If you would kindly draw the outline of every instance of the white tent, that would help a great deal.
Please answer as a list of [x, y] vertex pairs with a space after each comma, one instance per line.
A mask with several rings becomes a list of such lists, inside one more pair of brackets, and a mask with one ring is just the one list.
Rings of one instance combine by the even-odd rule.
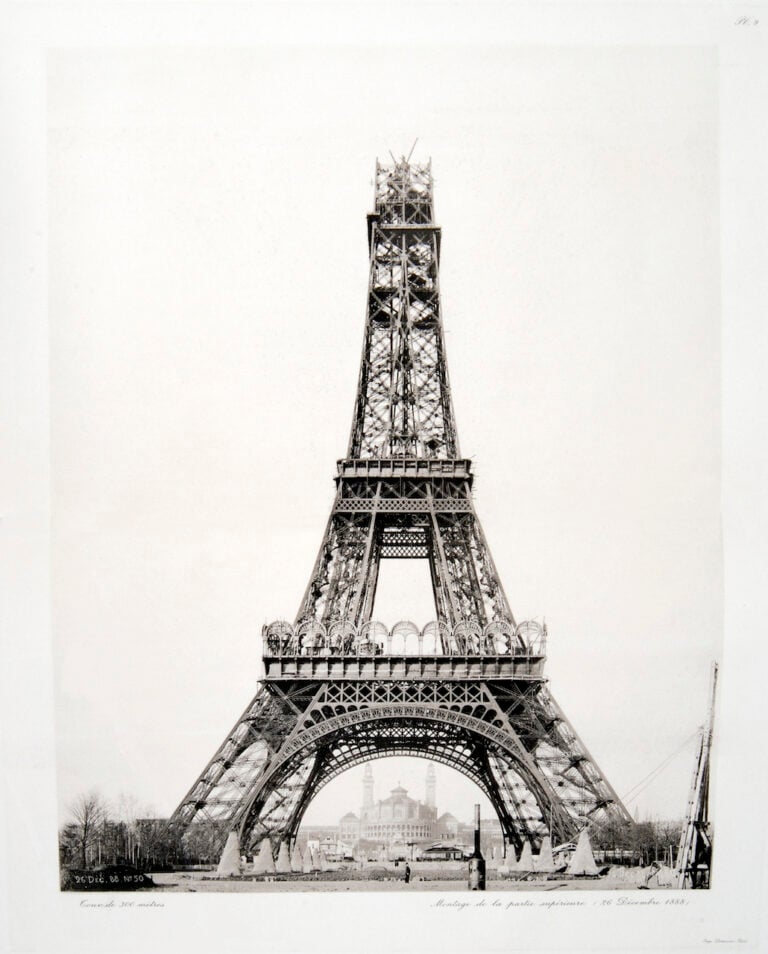
[[329, 867], [327, 859], [324, 851], [321, 848], [318, 853], [317, 866], [321, 872], [329, 871]]
[[665, 865], [660, 868], [658, 875], [658, 882], [661, 887], [673, 887], [676, 883], [676, 873], [674, 869]]
[[276, 870], [272, 852], [272, 848], [269, 838], [264, 838], [261, 842], [258, 855], [254, 858], [253, 872], [257, 874], [273, 874]]
[[567, 872], [570, 875], [596, 875], [598, 871], [592, 852], [589, 836], [586, 828], [581, 831], [577, 844], [576, 849], [568, 865]]
[[307, 845], [302, 858], [302, 871], [305, 873], [311, 873], [315, 868], [314, 861], [311, 849], [309, 845]]
[[290, 873], [291, 869], [291, 862], [289, 846], [287, 841], [281, 841], [275, 868], [278, 873]]
[[661, 865], [655, 875], [657, 883], [659, 887], [671, 887], [675, 885], [676, 881], [676, 871], [666, 865]]
[[554, 872], [556, 868], [551, 847], [551, 841], [549, 836], [545, 836], [542, 841], [540, 852], [534, 859], [534, 864], [536, 872], [549, 873]]
[[297, 843], [295, 843], [291, 854], [291, 870], [295, 872], [303, 872], [303, 862], [301, 853]]
[[534, 871], [534, 864], [532, 850], [530, 842], [526, 841], [524, 844], [519, 861], [518, 860], [517, 870], [522, 871]]
[[237, 832], [233, 831], [229, 834], [216, 871], [216, 878], [222, 878], [229, 877], [233, 875], [239, 875], [241, 871], [241, 864], [239, 842]]

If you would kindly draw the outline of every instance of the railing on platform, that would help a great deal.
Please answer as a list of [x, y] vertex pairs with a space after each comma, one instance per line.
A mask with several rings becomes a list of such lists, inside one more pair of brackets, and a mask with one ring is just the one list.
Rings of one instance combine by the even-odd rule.
[[534, 621], [525, 621], [515, 626], [504, 620], [492, 621], [483, 627], [476, 621], [462, 621], [452, 627], [441, 621], [430, 621], [422, 629], [409, 620], [398, 621], [391, 629], [379, 621], [369, 621], [358, 627], [350, 620], [336, 620], [327, 625], [310, 618], [295, 626], [281, 619], [263, 626], [263, 656], [268, 657], [321, 656], [426, 656], [485, 656], [542, 657], [546, 655], [547, 628]]

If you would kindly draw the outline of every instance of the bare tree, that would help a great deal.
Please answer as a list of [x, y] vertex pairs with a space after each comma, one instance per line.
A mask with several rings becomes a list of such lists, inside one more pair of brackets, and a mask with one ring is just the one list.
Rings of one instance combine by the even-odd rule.
[[117, 818], [123, 835], [123, 841], [122, 852], [128, 860], [135, 863], [138, 850], [138, 840], [137, 821], [140, 815], [139, 803], [137, 798], [131, 794], [121, 792], [118, 797], [115, 809]]
[[137, 819], [142, 813], [139, 807], [138, 799], [134, 795], [123, 792], [121, 792], [118, 797], [116, 805], [116, 811], [117, 819], [123, 822], [130, 827], [134, 825]]
[[70, 806], [70, 823], [67, 827], [71, 837], [76, 845], [76, 849], [82, 868], [86, 867], [89, 849], [96, 843], [103, 825], [107, 818], [107, 811], [104, 803], [100, 796], [95, 792], [79, 795]]

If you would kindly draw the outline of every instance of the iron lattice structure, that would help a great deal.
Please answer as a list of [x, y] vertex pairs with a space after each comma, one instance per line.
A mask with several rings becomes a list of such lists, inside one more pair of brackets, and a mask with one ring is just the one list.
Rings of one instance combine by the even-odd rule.
[[[446, 364], [438, 278], [441, 232], [434, 222], [432, 165], [413, 165], [404, 159], [388, 167], [376, 164], [375, 211], [367, 216], [370, 263], [367, 315], [359, 381], [347, 457], [338, 462], [334, 502], [315, 564], [294, 622], [277, 622], [263, 628], [264, 676], [256, 695], [174, 813], [171, 822], [181, 834], [207, 826], [221, 843], [235, 831], [241, 851], [250, 852], [267, 836], [276, 847], [295, 836], [307, 805], [322, 786], [354, 764], [389, 755], [422, 756], [451, 766], [475, 781], [495, 806], [508, 842], [518, 847], [547, 833], [564, 842], [589, 822], [617, 816], [629, 821], [627, 812], [549, 692], [543, 673], [547, 631], [533, 623], [516, 623], [473, 505], [471, 462], [460, 455]], [[372, 619], [380, 562], [400, 558], [429, 560], [437, 619], [420, 629], [408, 620], [389, 628]]]

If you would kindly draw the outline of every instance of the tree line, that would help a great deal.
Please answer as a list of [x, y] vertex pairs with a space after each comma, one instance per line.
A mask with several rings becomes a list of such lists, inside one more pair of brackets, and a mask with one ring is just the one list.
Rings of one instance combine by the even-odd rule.
[[59, 830], [59, 855], [62, 868], [91, 868], [99, 865], [128, 863], [144, 868], [161, 868], [176, 864], [180, 859], [179, 845], [169, 829], [166, 820], [154, 817], [151, 809], [140, 810], [134, 798], [122, 795], [115, 804], [108, 803], [95, 791], [78, 796], [69, 806], [68, 820]]
[[[59, 832], [59, 852], [61, 868], [91, 868], [99, 865], [129, 863], [145, 870], [162, 870], [178, 865], [200, 864], [208, 865], [217, 863], [226, 833], [214, 824], [191, 825], [181, 839], [169, 827], [167, 819], [154, 817], [152, 809], [139, 806], [134, 797], [123, 795], [114, 803], [109, 803], [95, 791], [79, 795], [69, 806], [68, 819]], [[671, 860], [679, 842], [683, 822], [651, 820], [635, 823], [612, 820], [590, 828], [590, 839], [594, 850], [615, 858], [624, 856], [640, 864]], [[488, 858], [493, 856], [488, 843]]]
[[629, 853], [638, 864], [648, 865], [656, 861], [667, 862], [674, 860], [684, 823], [680, 820], [648, 820], [640, 822], [628, 822], [616, 820], [611, 820], [594, 826], [589, 831], [590, 839], [593, 849], [609, 854]]

